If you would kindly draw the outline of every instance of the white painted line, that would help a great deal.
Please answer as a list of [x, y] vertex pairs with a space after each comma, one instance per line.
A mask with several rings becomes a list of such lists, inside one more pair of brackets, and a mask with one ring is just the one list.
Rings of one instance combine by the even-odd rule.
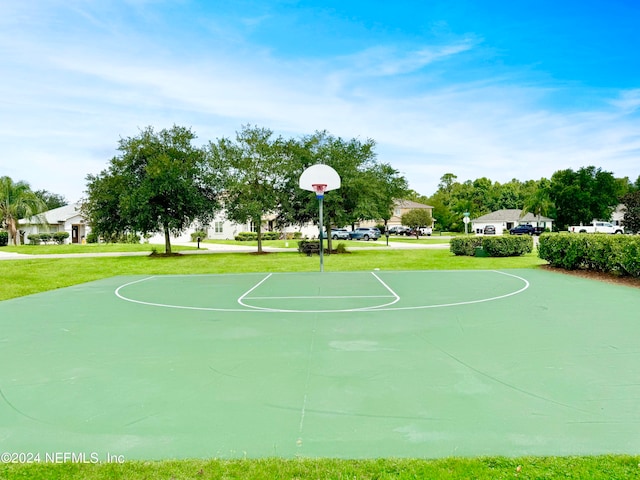
[[[393, 296], [373, 296], [372, 298], [394, 298], [394, 301], [384, 305], [363, 307], [348, 309], [304, 310], [279, 309], [253, 306], [243, 303], [243, 299], [277, 299], [277, 297], [248, 297], [249, 294], [274, 274], [269, 274], [240, 297], [238, 301], [244, 308], [238, 308], [234, 309], [228, 308], [202, 307], [176, 305], [147, 302], [126, 297], [121, 290], [128, 286], [153, 279], [162, 278], [158, 276], [152, 276], [127, 283], [118, 287], [115, 291], [116, 296], [123, 300], [144, 305], [166, 308], [207, 311], [232, 312], [260, 312], [283, 313], [339, 313], [418, 310], [436, 308], [442, 308], [491, 302], [519, 294], [528, 289], [530, 285], [526, 279], [516, 275], [496, 270], [479, 270], [467, 271], [445, 270], [435, 270], [428, 273], [461, 273], [465, 274], [479, 272], [490, 272], [518, 279], [524, 283], [523, 287], [507, 294], [475, 300], [448, 303], [442, 304], [422, 305], [403, 307], [386, 307], [395, 304], [400, 298], [377, 274], [372, 273], [384, 287], [391, 292]], [[343, 297], [308, 297], [309, 298], [370, 298], [366, 296], [345, 296]], [[283, 299], [308, 298], [306, 297], [282, 297]], [[425, 271], [411, 271], [405, 273], [425, 273]], [[174, 276], [184, 276], [182, 275], [167, 275], [167, 277]], [[386, 273], [401, 273], [399, 272], [391, 271]]]

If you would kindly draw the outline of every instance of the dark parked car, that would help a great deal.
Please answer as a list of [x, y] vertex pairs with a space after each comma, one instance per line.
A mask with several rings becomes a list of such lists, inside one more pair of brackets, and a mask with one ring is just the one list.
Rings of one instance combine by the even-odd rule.
[[351, 239], [361, 240], [360, 239], [367, 241], [371, 239], [376, 240], [380, 238], [381, 234], [380, 229], [373, 227], [374, 228], [366, 227], [360, 227], [349, 233]]
[[484, 228], [484, 232], [482, 232], [486, 235], [495, 235], [496, 233], [496, 231], [495, 226], [491, 225], [486, 225]]
[[533, 226], [526, 224], [520, 224], [522, 225], [518, 225], [515, 227], [510, 229], [509, 232], [512, 235], [532, 235], [536, 234], [536, 230]]

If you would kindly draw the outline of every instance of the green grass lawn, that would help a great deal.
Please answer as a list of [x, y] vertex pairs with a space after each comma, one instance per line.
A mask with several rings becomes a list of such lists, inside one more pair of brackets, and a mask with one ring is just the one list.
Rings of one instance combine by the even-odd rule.
[[354, 479], [362, 480], [421, 479], [543, 479], [619, 479], [638, 478], [640, 474], [639, 456], [616, 456], [609, 455], [589, 457], [534, 457], [512, 458], [497, 457], [470, 459], [454, 458], [432, 460], [424, 459], [380, 459], [368, 460], [302, 459], [288, 460], [275, 458], [254, 460], [194, 460], [141, 462], [135, 461], [122, 464], [0, 464], [0, 479], [55, 479], [78, 480], [119, 479], [135, 480], [172, 479]]
[[[208, 240], [201, 241], [201, 245], [206, 244], [229, 245], [257, 247], [258, 243], [257, 241], [247, 241], [225, 240], [220, 240], [206, 239]], [[297, 249], [298, 245], [298, 240], [263, 240], [261, 244], [265, 247], [286, 248]]]
[[[0, 251], [10, 253], [15, 253], [31, 255], [56, 254], [101, 253], [128, 252], [150, 252], [154, 251], [163, 252], [165, 248], [164, 244], [129, 244], [107, 243], [93, 244], [75, 244], [53, 245], [34, 245], [6, 246], [1, 248]], [[172, 251], [194, 250], [197, 247], [183, 246], [176, 246], [172, 245]]]
[[[385, 458], [368, 460], [328, 459], [298, 459], [292, 460], [273, 458], [241, 460], [198, 459], [174, 461], [126, 461], [122, 464], [39, 464], [0, 463], [0, 480], [24, 478], [87, 480], [119, 478], [136, 479], [270, 479], [274, 478], [299, 479], [398, 479], [435, 478], [454, 479], [561, 478], [584, 479], [640, 478], [640, 456], [607, 455], [586, 457], [557, 457], [408, 459]], [[4, 286], [0, 291], [0, 301], [117, 275], [303, 271], [316, 271], [320, 268], [318, 256], [308, 257], [293, 251], [260, 255], [249, 253], [232, 253], [163, 257], [141, 256], [31, 259], [0, 261], [0, 273]], [[325, 271], [371, 270], [486, 269], [534, 268], [545, 263], [533, 253], [521, 257], [493, 258], [455, 257], [447, 250], [395, 250], [378, 249], [354, 251], [346, 254], [325, 256]]]
[[[442, 237], [435, 235], [437, 236], [420, 236], [417, 240], [415, 236], [411, 237], [403, 236], [389, 236], [389, 242], [402, 242], [406, 243], [429, 244], [446, 244], [450, 243], [450, 238], [446, 237]], [[380, 239], [386, 241], [386, 239], [382, 238]]]
[[[372, 241], [344, 240], [332, 240], [332, 247], [334, 250], [339, 243], [343, 243], [348, 250], [351, 247], [383, 247], [380, 244]], [[289, 248], [295, 251], [298, 247], [298, 240], [263, 240], [262, 243], [263, 247], [282, 248]], [[224, 240], [206, 240], [200, 243], [243, 246], [248, 247], [257, 247], [257, 241], [246, 241]], [[378, 241], [385, 241], [384, 236]]]
[[[0, 301], [118, 275], [147, 274], [165, 274], [259, 272], [319, 271], [319, 259], [317, 255], [310, 257], [293, 251], [260, 255], [249, 253], [215, 253], [200, 255], [182, 255], [175, 257], [132, 256], [122, 257], [98, 257], [7, 260], [0, 261], [0, 274], [4, 284], [0, 292]], [[484, 258], [453, 256], [448, 249], [393, 250], [378, 249], [354, 251], [346, 254], [324, 255], [324, 267], [326, 271], [372, 270], [378, 268], [382, 270], [481, 269], [529, 268], [547, 263], [532, 253], [521, 257]]]

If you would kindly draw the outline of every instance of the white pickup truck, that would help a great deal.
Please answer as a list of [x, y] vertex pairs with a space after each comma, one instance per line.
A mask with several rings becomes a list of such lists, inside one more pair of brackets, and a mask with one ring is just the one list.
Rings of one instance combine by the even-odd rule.
[[624, 227], [611, 224], [613, 223], [602, 221], [595, 221], [588, 225], [570, 226], [568, 230], [571, 233], [599, 233], [616, 234], [620, 234], [624, 233]]

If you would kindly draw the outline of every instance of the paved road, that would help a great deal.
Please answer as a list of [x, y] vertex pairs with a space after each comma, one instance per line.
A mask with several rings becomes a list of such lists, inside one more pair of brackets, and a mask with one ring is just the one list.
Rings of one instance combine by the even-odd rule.
[[[100, 257], [141, 256], [148, 256], [150, 251], [130, 252], [90, 253], [56, 254], [21, 254], [8, 252], [4, 252], [0, 248], [0, 260], [5, 260], [67, 258]], [[258, 248], [254, 246], [245, 246], [220, 244], [200, 243], [200, 249], [181, 251], [180, 254], [191, 255], [196, 255], [216, 253], [228, 253], [232, 252], [245, 253], [255, 252]], [[403, 242], [396, 242], [390, 241], [388, 248], [395, 249], [405, 249], [409, 250], [418, 249], [445, 249], [449, 248], [449, 244], [418, 244]], [[367, 246], [368, 242], [360, 241], [352, 241], [347, 244], [347, 248], [353, 250], [380, 250], [385, 247], [373, 246]], [[265, 252], [293, 252], [295, 249], [289, 248], [262, 247]], [[171, 245], [197, 247], [197, 243], [175, 243]], [[386, 241], [371, 242], [386, 246]]]

